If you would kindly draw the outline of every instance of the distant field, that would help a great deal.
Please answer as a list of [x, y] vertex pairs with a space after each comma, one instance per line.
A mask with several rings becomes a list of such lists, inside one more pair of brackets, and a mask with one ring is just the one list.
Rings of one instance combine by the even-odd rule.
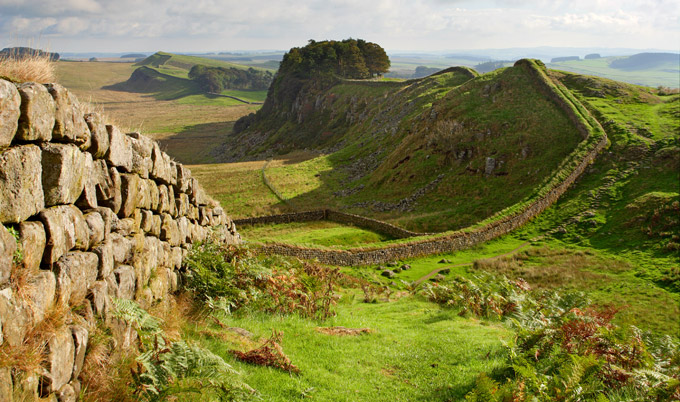
[[[108, 62], [57, 62], [57, 78], [59, 82], [73, 92], [81, 102], [90, 102], [94, 110], [101, 111], [107, 116], [109, 122], [117, 125], [125, 131], [139, 131], [160, 141], [163, 148], [172, 156], [183, 162], [190, 163], [212, 163], [210, 151], [221, 142], [222, 137], [231, 131], [231, 124], [240, 117], [256, 110], [259, 106], [248, 105], [230, 98], [201, 95], [196, 95], [173, 101], [156, 100], [149, 94], [109, 90], [101, 88], [127, 80], [135, 67], [132, 63]], [[239, 95], [257, 101], [267, 95], [262, 91], [236, 91], [235, 97]]]
[[668, 63], [658, 66], [653, 69], [637, 70], [633, 71], [617, 69], [608, 66], [611, 62], [618, 59], [622, 59], [622, 57], [606, 57], [598, 59], [577, 60], [554, 63], [547, 64], [548, 68], [567, 71], [582, 74], [598, 76], [629, 83], [654, 87], [663, 86], [674, 88], [680, 87], [680, 67], [678, 64]]
[[391, 239], [390, 237], [360, 228], [328, 221], [316, 221], [312, 222], [297, 222], [285, 224], [244, 226], [239, 228], [239, 232], [246, 241], [269, 242], [280, 242], [294, 244], [331, 247], [336, 246], [359, 246], [379, 243]]

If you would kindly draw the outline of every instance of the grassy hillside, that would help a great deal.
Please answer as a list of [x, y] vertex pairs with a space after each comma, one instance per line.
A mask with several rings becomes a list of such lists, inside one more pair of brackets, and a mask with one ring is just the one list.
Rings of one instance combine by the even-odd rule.
[[267, 172], [275, 186], [299, 208], [305, 209], [322, 204], [388, 220], [417, 231], [440, 231], [468, 226], [523, 199], [556, 168], [559, 163], [582, 139], [561, 109], [543, 96], [525, 71], [518, 67], [500, 70], [478, 77], [467, 69], [453, 69], [419, 80], [401, 83], [351, 81], [309, 84], [297, 97], [272, 98], [272, 93], [291, 91], [287, 83], [281, 82], [272, 87], [266, 104], [245, 132], [236, 134], [225, 145], [226, 158], [247, 157], [248, 153], [270, 155], [305, 148], [316, 148], [333, 153], [293, 166], [272, 167]]

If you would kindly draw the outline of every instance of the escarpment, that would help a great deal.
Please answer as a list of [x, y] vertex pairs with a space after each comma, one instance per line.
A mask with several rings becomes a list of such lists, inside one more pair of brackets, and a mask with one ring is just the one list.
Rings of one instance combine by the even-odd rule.
[[[160, 301], [178, 289], [183, 258], [194, 243], [208, 239], [228, 243], [240, 243], [240, 237], [232, 221], [216, 201], [209, 198], [187, 168], [175, 162], [152, 140], [138, 133], [125, 134], [95, 113], [85, 113], [75, 97], [59, 84], [13, 83], [0, 79], [0, 347], [5, 355], [21, 352], [27, 345], [35, 344], [41, 348], [41, 365], [29, 369], [7, 360], [11, 366], [0, 367], [0, 401], [48, 400], [75, 401], [81, 386], [79, 380], [91, 332], [98, 326], [107, 326], [124, 347], [134, 332], [112, 314], [112, 298], [133, 299], [145, 308]], [[30, 343], [39, 334], [36, 327], [43, 330], [41, 343]], [[44, 332], [47, 320], [52, 327]]]

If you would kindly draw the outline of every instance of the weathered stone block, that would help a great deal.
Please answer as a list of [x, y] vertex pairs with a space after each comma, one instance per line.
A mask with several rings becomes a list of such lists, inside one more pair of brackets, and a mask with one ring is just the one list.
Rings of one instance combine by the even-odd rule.
[[134, 218], [125, 218], [116, 220], [112, 226], [112, 231], [113, 231], [123, 236], [129, 236], [135, 233], [135, 222]]
[[31, 82], [19, 85], [18, 88], [21, 98], [21, 114], [19, 120], [17, 133], [15, 139], [23, 141], [34, 141], [45, 142], [51, 140], [53, 128], [55, 124], [56, 104], [46, 88], [40, 84]]
[[90, 131], [91, 137], [91, 144], [88, 151], [96, 158], [104, 158], [109, 148], [109, 135], [103, 120], [99, 114], [95, 113], [89, 113], [84, 116], [87, 125]]
[[97, 279], [103, 279], [109, 276], [113, 272], [114, 266], [114, 253], [112, 238], [108, 238], [91, 250], [98, 256], [99, 260], [98, 274]]
[[189, 220], [185, 216], [181, 216], [177, 221], [179, 234], [179, 243], [182, 245], [186, 243], [190, 242], [190, 236]]
[[160, 195], [159, 191], [158, 186], [153, 180], [146, 180], [147, 185], [147, 189], [149, 193], [149, 205], [147, 209], [150, 209], [158, 212], [158, 208], [160, 200]]
[[47, 144], [43, 146], [42, 159], [42, 184], [44, 192], [45, 202], [46, 207], [64, 204], [72, 204], [78, 199], [82, 192], [86, 181], [86, 175], [91, 172], [86, 171], [87, 167], [87, 157], [75, 145], [69, 144]]
[[12, 369], [11, 367], [2, 367], [0, 370], [0, 401], [13, 401], [13, 382], [11, 373]]
[[82, 209], [98, 208], [97, 193], [97, 184], [103, 179], [98, 168], [95, 168], [94, 162], [90, 153], [84, 153], [85, 157], [85, 176], [84, 187], [82, 192], [76, 203], [77, 206]]
[[169, 202], [169, 195], [167, 186], [161, 184], [157, 186], [159, 193], [159, 203], [156, 212], [161, 213], [167, 213], [170, 211]]
[[168, 270], [167, 268], [161, 268], [157, 270], [156, 274], [150, 283], [149, 287], [151, 290], [154, 299], [157, 300], [163, 299], [168, 293], [170, 288]]
[[87, 212], [84, 216], [88, 229], [89, 241], [87, 249], [91, 249], [103, 241], [105, 237], [105, 224], [104, 220], [99, 212]]
[[132, 247], [130, 240], [117, 233], [111, 233], [110, 237], [112, 244], [113, 256], [115, 264], [125, 264], [129, 262], [132, 255], [131, 251]]
[[[106, 185], [106, 190], [99, 186], [98, 187], [98, 204], [111, 209], [114, 213], [118, 213], [122, 205], [121, 182], [120, 174], [117, 169], [112, 167], [108, 171], [108, 181]], [[105, 198], [103, 197], [99, 198], [99, 190], [104, 191], [109, 191], [110, 197]]]
[[132, 215], [132, 214], [139, 203], [139, 192], [141, 179], [135, 174], [121, 174], [121, 188], [122, 204], [117, 216], [121, 218], [126, 218]]
[[73, 205], [62, 205], [43, 210], [39, 215], [40, 219], [44, 225], [47, 236], [47, 243], [43, 257], [43, 261], [46, 265], [51, 266], [64, 254], [74, 248], [84, 250], [89, 246], [89, 236], [87, 224], [81, 211]]
[[110, 208], [103, 207], [99, 207], [85, 212], [95, 212], [99, 213], [102, 218], [104, 222], [104, 236], [106, 239], [111, 232], [112, 228], [113, 220], [117, 220], [117, 216], [115, 214]]
[[69, 252], [58, 260], [55, 264], [55, 270], [57, 278], [57, 286], [59, 301], [72, 306], [80, 303], [88, 295], [88, 289], [92, 287], [96, 280], [98, 273], [98, 268], [99, 262], [96, 254], [88, 252]]
[[78, 101], [75, 96], [62, 86], [58, 84], [47, 84], [46, 88], [55, 101], [55, 122], [52, 135], [54, 141], [73, 143], [86, 151], [90, 146], [90, 131], [86, 123]]
[[152, 219], [152, 227], [149, 233], [150, 234], [157, 237], [160, 237], [161, 232], [162, 220], [161, 216], [159, 215], [153, 215]]
[[172, 186], [168, 186], [168, 213], [174, 217], [176, 218], [178, 215], [177, 216], [177, 211], [175, 199], [174, 187]]
[[153, 170], [153, 161], [151, 157], [154, 145], [154, 141], [149, 138], [142, 135], [139, 133], [135, 132], [127, 134], [130, 138], [132, 149], [132, 172], [136, 173], [143, 178], [147, 179], [149, 176], [149, 172]]
[[28, 278], [26, 288], [24, 289], [26, 298], [26, 309], [31, 312], [32, 325], [38, 324], [44, 319], [49, 311], [54, 305], [56, 297], [56, 278], [54, 273], [50, 271], [40, 270]]
[[151, 171], [151, 177], [167, 185], [176, 185], [176, 169], [172, 164], [169, 156], [160, 150], [158, 144], [154, 143], [154, 145], [151, 157], [153, 162], [153, 168]]
[[10, 286], [0, 291], [0, 320], [3, 324], [2, 327], [4, 342], [13, 347], [18, 347], [23, 343], [24, 338], [32, 323], [32, 315], [29, 309], [25, 305], [17, 296]]
[[41, 178], [42, 172], [40, 147], [32, 145], [28, 145], [10, 148], [0, 153], [0, 223], [18, 223], [27, 219], [44, 208], [43, 188]]
[[73, 371], [75, 347], [74, 346], [72, 333], [69, 327], [65, 326], [55, 331], [49, 339], [47, 345], [47, 368], [44, 374], [43, 383], [46, 387], [46, 392], [56, 392], [63, 386], [68, 383], [71, 378]]
[[109, 301], [108, 296], [109, 295], [107, 282], [102, 280], [103, 281], [96, 281], [93, 286], [89, 289], [87, 297], [90, 300], [95, 313], [96, 314], [101, 317], [104, 317], [107, 311]]
[[113, 166], [125, 172], [132, 172], [132, 148], [130, 138], [119, 131], [115, 126], [107, 125], [107, 129], [109, 136], [109, 148], [106, 157], [107, 163], [111, 166]]
[[9, 281], [12, 267], [14, 254], [18, 246], [16, 240], [2, 224], [0, 224], [0, 285], [2, 285]]
[[180, 192], [184, 193], [188, 193], [191, 185], [191, 171], [185, 167], [181, 164], [176, 164], [177, 174], [177, 188]]
[[176, 212], [178, 216], [187, 216], [189, 213], [189, 208], [190, 204], [188, 195], [183, 193], [178, 193], [176, 199], [175, 198], [176, 208]]
[[75, 380], [79, 375], [82, 369], [87, 348], [89, 336], [89, 331], [84, 327], [79, 325], [71, 326], [71, 330], [73, 338], [75, 350], [74, 351], [74, 361], [73, 370], [72, 374], [71, 379]]
[[14, 84], [8, 81], [0, 79], [0, 151], [10, 145], [15, 136], [18, 126], [18, 122], [20, 115], [20, 108], [21, 98], [19, 93]]
[[133, 267], [128, 265], [121, 265], [113, 271], [114, 272], [118, 285], [118, 295], [117, 297], [125, 299], [133, 299], [136, 290], [136, 286], [135, 271]]
[[163, 214], [162, 217], [161, 231], [160, 238], [165, 241], [167, 241], [170, 245], [175, 246], [180, 245], [180, 235], [178, 226], [176, 221], [168, 214]]
[[171, 259], [171, 267], [175, 269], [179, 269], [181, 268], [184, 255], [184, 250], [180, 247], [174, 247], [172, 248]]

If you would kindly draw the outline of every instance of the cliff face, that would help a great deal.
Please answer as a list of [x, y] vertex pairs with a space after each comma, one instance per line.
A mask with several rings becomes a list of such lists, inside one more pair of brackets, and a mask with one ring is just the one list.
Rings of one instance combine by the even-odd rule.
[[45, 397], [74, 400], [80, 389], [79, 377], [87, 349], [89, 334], [98, 323], [109, 326], [123, 344], [130, 342], [130, 329], [111, 316], [111, 298], [133, 299], [146, 308], [178, 289], [178, 271], [192, 243], [210, 238], [227, 243], [239, 243], [240, 238], [233, 223], [216, 201], [209, 198], [188, 169], [172, 160], [154, 141], [138, 133], [123, 134], [114, 126], [105, 124], [102, 117], [94, 113], [84, 113], [75, 97], [59, 84], [13, 83], [0, 79], [0, 348], [8, 350], [22, 347], [46, 318], [59, 314], [61, 319], [46, 339], [43, 368], [27, 372], [15, 367], [0, 367], [0, 401], [37, 400]]

